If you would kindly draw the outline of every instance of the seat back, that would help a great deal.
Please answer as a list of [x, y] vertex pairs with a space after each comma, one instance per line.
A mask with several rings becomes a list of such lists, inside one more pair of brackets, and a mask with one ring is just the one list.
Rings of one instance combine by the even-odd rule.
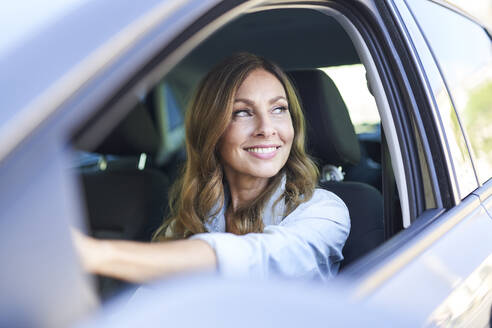
[[[322, 70], [302, 70], [289, 72], [300, 97], [307, 124], [308, 153], [312, 155], [320, 167], [331, 166], [356, 165], [360, 159], [360, 151], [358, 139], [345, 104], [334, 82]], [[381, 244], [384, 240], [384, 231], [383, 200], [380, 192], [368, 184], [357, 182], [334, 181], [328, 177], [322, 177], [319, 186], [335, 193], [344, 201], [349, 210], [351, 221], [351, 231], [343, 250], [344, 258], [342, 267], [350, 263]]]
[[155, 157], [161, 143], [160, 134], [145, 103], [140, 103], [105, 139], [95, 150], [100, 156], [101, 163], [79, 169], [86, 202], [89, 225], [93, 236], [104, 238], [149, 241], [153, 232], [162, 222], [167, 206], [167, 194], [170, 184], [169, 179], [160, 171], [151, 167], [149, 158]]
[[82, 178], [87, 206], [87, 212], [92, 233], [96, 238], [134, 240], [139, 241], [150, 241], [152, 234], [162, 222], [167, 206], [167, 194], [169, 186], [169, 180], [160, 172], [153, 169], [138, 170], [135, 166], [135, 170], [116, 168], [109, 168], [104, 171], [89, 170], [82, 173]]
[[355, 260], [381, 244], [384, 240], [383, 205], [383, 199], [381, 193], [376, 189], [368, 184], [356, 182], [344, 182], [328, 181], [320, 183], [320, 187], [334, 193], [340, 197], [348, 207], [351, 219], [351, 230], [343, 250], [344, 259], [340, 267], [341, 269]]

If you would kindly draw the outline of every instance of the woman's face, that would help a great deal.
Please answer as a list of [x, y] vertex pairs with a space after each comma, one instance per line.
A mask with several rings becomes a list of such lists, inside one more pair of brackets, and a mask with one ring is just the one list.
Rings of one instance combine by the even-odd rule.
[[241, 177], [270, 178], [277, 174], [285, 164], [289, 156], [294, 136], [294, 130], [288, 106], [287, 97], [283, 85], [274, 75], [262, 69], [256, 69], [251, 72], [240, 86], [235, 95], [231, 121], [220, 141], [219, 150], [226, 175], [228, 179], [236, 179]]

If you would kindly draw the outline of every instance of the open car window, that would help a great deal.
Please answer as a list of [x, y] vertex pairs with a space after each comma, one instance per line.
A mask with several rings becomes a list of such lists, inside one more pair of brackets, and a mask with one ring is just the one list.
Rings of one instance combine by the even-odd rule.
[[[404, 119], [394, 114], [394, 102], [387, 91], [376, 56], [363, 39], [359, 31], [348, 18], [333, 9], [324, 8], [279, 6], [278, 8], [258, 7], [243, 15], [230, 20], [193, 47], [187, 46], [185, 55], [162, 73], [158, 65], [146, 75], [141, 76], [134, 89], [128, 87], [125, 92], [138, 94], [137, 101], [113, 102], [100, 110], [129, 112], [116, 121], [111, 121], [99, 140], [88, 137], [99, 120], [94, 119], [75, 135], [74, 148], [81, 154], [79, 166], [76, 170], [81, 182], [90, 232], [96, 237], [150, 241], [152, 234], [169, 214], [168, 194], [179, 175], [185, 162], [184, 139], [184, 114], [198, 82], [217, 62], [236, 51], [247, 51], [264, 56], [277, 63], [290, 75], [298, 89], [308, 123], [308, 149], [313, 152], [322, 175], [319, 186], [340, 195], [349, 207], [352, 218], [352, 233], [345, 247], [345, 268], [411, 225], [421, 210], [413, 208], [411, 192], [420, 192], [417, 185], [408, 182], [409, 166], [402, 154], [408, 152], [397, 120]], [[332, 153], [323, 153], [322, 145], [329, 142], [346, 142], [346, 135], [332, 135], [331, 125], [344, 115], [348, 117], [344, 124], [349, 124], [355, 145], [358, 156], [353, 162], [339, 163]], [[123, 283], [103, 279], [100, 283], [100, 293], [109, 298]], [[330, 89], [324, 89], [326, 84], [319, 85], [308, 77], [319, 72], [325, 80], [332, 81]], [[307, 85], [324, 99], [319, 104], [302, 89]], [[91, 159], [94, 170], [85, 169], [84, 155]], [[368, 231], [356, 222], [370, 222], [371, 237]], [[354, 197], [352, 190], [361, 190], [368, 196]], [[291, 43], [300, 43], [294, 50]], [[334, 98], [339, 99], [335, 105], [331, 103]], [[412, 158], [419, 166], [419, 158]], [[99, 128], [105, 125], [100, 119]]]

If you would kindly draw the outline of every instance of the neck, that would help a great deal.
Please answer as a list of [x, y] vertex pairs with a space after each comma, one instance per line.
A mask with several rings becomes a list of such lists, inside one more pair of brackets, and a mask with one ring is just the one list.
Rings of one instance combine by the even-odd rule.
[[248, 204], [252, 201], [257, 198], [266, 187], [268, 183], [269, 178], [261, 178], [249, 176], [240, 176], [228, 174], [226, 171], [226, 176], [229, 187], [230, 195], [231, 199], [230, 206], [233, 211], [235, 211], [242, 206]]

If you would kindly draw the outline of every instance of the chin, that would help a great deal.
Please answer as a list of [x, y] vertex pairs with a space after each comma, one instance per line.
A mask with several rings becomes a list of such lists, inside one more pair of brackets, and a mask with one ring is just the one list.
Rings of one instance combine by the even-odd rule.
[[250, 174], [253, 176], [260, 178], [269, 178], [273, 177], [277, 175], [281, 169], [281, 167], [279, 168], [273, 168], [269, 167], [267, 168], [257, 167], [252, 170], [250, 170]]
[[254, 177], [259, 178], [263, 178], [268, 179], [274, 177], [276, 174], [277, 173], [273, 174], [264, 173], [266, 174], [260, 174], [257, 172], [254, 173], [256, 174], [252, 174]]

